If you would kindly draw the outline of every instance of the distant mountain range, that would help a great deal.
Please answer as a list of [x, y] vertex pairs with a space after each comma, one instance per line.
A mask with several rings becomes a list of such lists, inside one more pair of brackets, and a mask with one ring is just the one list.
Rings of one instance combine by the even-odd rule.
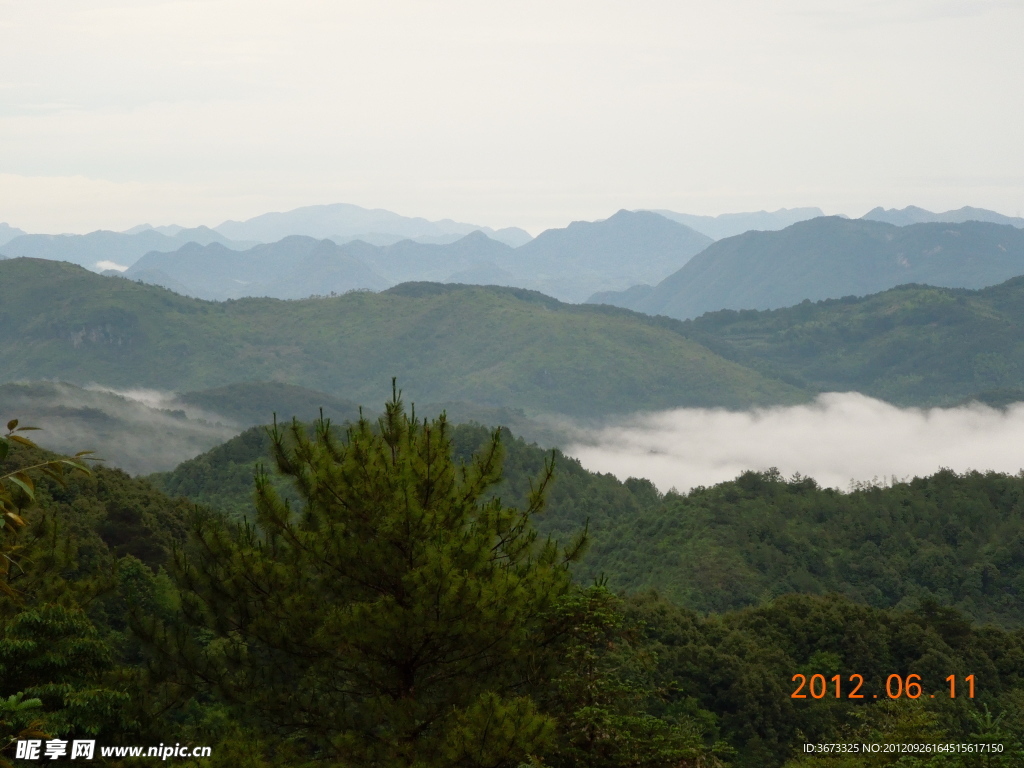
[[154, 251], [174, 251], [189, 243], [211, 244], [216, 242], [226, 248], [249, 248], [253, 243], [234, 242], [208, 227], [199, 227], [191, 229], [178, 229], [172, 236], [152, 229], [131, 233], [124, 233], [102, 230], [83, 235], [69, 234], [54, 235], [42, 234], [22, 234], [15, 237], [2, 246], [4, 255], [8, 257], [29, 257], [71, 262], [90, 269], [123, 268], [132, 265], [144, 254]]
[[622, 210], [607, 219], [596, 222], [574, 222], [564, 229], [549, 229], [528, 244], [516, 249], [510, 261], [499, 266], [514, 273], [516, 280], [508, 284], [540, 291], [564, 301], [583, 302], [590, 294], [585, 291], [588, 285], [618, 285], [624, 288], [672, 273], [709, 245], [712, 240], [684, 225], [648, 211], [631, 212]]
[[[684, 224], [701, 233], [718, 240], [755, 230], [760, 231], [776, 231], [805, 220], [825, 216], [824, 212], [815, 206], [803, 208], [782, 209], [772, 212], [764, 211], [741, 213], [729, 213], [716, 216], [702, 216], [655, 209], [654, 212]], [[903, 209], [887, 209], [876, 207], [860, 218], [903, 226], [919, 223], [964, 223], [970, 221], [978, 221], [1024, 227], [1024, 218], [1007, 216], [990, 210], [966, 206], [962, 208], [941, 213], [936, 213], [914, 206], [909, 206]]]
[[214, 229], [232, 240], [268, 243], [278, 241], [291, 235], [303, 235], [320, 239], [331, 239], [341, 243], [359, 239], [379, 245], [388, 245], [403, 239], [418, 239], [424, 242], [446, 243], [475, 231], [481, 231], [493, 239], [514, 247], [524, 244], [532, 238], [528, 232], [514, 227], [496, 230], [482, 226], [458, 222], [448, 219], [437, 221], [407, 217], [382, 209], [367, 209], [355, 205], [339, 204], [307, 206], [290, 211], [266, 213], [244, 221], [225, 221]]
[[190, 243], [171, 253], [149, 252], [123, 273], [124, 277], [165, 287], [182, 294], [210, 300], [221, 300], [252, 296], [272, 296], [285, 299], [305, 298], [315, 294], [343, 293], [355, 289], [382, 290], [391, 284], [332, 241], [291, 235], [277, 243], [258, 245], [244, 251], [234, 251], [217, 242], [207, 245]]
[[942, 213], [934, 213], [915, 206], [909, 206], [903, 209], [887, 209], [876, 207], [863, 216], [863, 219], [879, 221], [900, 226], [921, 223], [964, 223], [970, 221], [978, 221], [1015, 226], [1024, 229], [1024, 218], [1006, 216], [993, 211], [968, 206]]
[[6, 223], [0, 223], [0, 246], [2, 246], [14, 239], [22, 235], [27, 234], [22, 230], [11, 226]]
[[782, 209], [772, 212], [763, 211], [740, 213], [729, 213], [716, 216], [706, 216], [687, 214], [664, 210], [654, 210], [654, 212], [685, 225], [715, 240], [722, 239], [753, 230], [772, 231], [782, 229], [795, 223], [809, 219], [824, 216], [824, 212], [815, 206], [806, 208]]
[[[910, 279], [953, 285], [990, 284], [1014, 275], [968, 244], [944, 252], [976, 256], [986, 262], [974, 281], [956, 278], [957, 268], [965, 272], [979, 265], [968, 259], [957, 265], [933, 258], [940, 275], [924, 262], [913, 269], [899, 263], [901, 245], [875, 245], [845, 231], [836, 231], [837, 242], [778, 241], [756, 237], [827, 219], [817, 207], [704, 216], [665, 211], [622, 211], [603, 221], [579, 222], [541, 233], [536, 239], [517, 227], [499, 230], [450, 220], [433, 221], [337, 203], [266, 214], [242, 222], [228, 221], [215, 228], [141, 225], [122, 232], [98, 231], [83, 235], [27, 234], [7, 224], [0, 225], [0, 258], [21, 256], [61, 260], [159, 285], [186, 295], [217, 300], [254, 296], [297, 298], [356, 290], [379, 290], [411, 280], [519, 287], [540, 291], [564, 301], [609, 303], [648, 312], [668, 312], [677, 317], [725, 307], [773, 307], [800, 300], [879, 290]], [[875, 208], [859, 222], [915, 227], [917, 223], [984, 221], [1024, 228], [1024, 220], [977, 208], [964, 208], [939, 214], [912, 207], [898, 211]], [[754, 239], [715, 247], [693, 265], [688, 261], [713, 243], [731, 242], [739, 233]], [[861, 261], [833, 271], [825, 254], [834, 250], [837, 257]], [[723, 267], [726, 252], [739, 248], [732, 267]], [[688, 271], [664, 285], [656, 286], [684, 267]], [[842, 276], [847, 267], [863, 274]], [[769, 254], [777, 246], [793, 252]]]
[[473, 232], [482, 232], [494, 240], [513, 247], [528, 243], [533, 237], [524, 230], [513, 227], [496, 230], [487, 227], [446, 220], [432, 222], [425, 219], [405, 217], [385, 210], [369, 210], [354, 205], [336, 204], [306, 207], [283, 213], [268, 213], [243, 222], [227, 221], [214, 229], [205, 226], [186, 228], [175, 225], [155, 226], [143, 224], [121, 232], [102, 230], [83, 235], [71, 234], [30, 234], [6, 224], [0, 224], [0, 244], [2, 256], [43, 258], [74, 263], [97, 271], [130, 267], [148, 252], [171, 252], [191, 243], [205, 245], [216, 243], [230, 250], [244, 250], [259, 244], [275, 242], [294, 235], [302, 235], [319, 239], [329, 239], [339, 244], [361, 241], [380, 246], [391, 245], [404, 240], [442, 244], [452, 243]]
[[154, 252], [143, 256], [124, 273], [125, 277], [163, 286], [187, 296], [217, 300], [254, 296], [297, 298], [363, 289], [376, 290], [411, 281], [502, 285], [536, 290], [564, 301], [581, 302], [596, 291], [628, 287], [638, 282], [656, 281], [676, 270], [713, 241], [709, 238], [655, 213], [622, 211], [601, 222], [575, 222], [563, 229], [551, 229], [515, 249], [475, 230], [451, 245], [426, 244], [407, 240], [380, 247], [359, 241], [339, 245], [331, 240], [294, 236], [243, 251], [232, 251], [218, 243], [203, 246], [191, 243], [172, 253]]
[[955, 288], [979, 288], [996, 284], [1024, 273], [1024, 231], [1013, 227], [973, 221], [960, 224], [915, 224], [902, 227], [869, 220], [850, 220], [837, 217], [821, 217], [798, 223], [777, 232], [754, 231], [715, 242], [676, 272], [653, 287], [639, 285], [622, 292], [594, 294], [588, 301], [620, 306], [650, 314], [686, 319], [721, 309], [771, 309], [795, 305], [802, 301], [867, 295], [903, 284], [916, 283]]

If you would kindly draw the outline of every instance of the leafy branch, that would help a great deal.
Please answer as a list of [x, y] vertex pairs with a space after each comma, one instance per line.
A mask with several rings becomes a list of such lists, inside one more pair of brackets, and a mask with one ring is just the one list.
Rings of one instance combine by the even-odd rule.
[[[16, 547], [7, 543], [7, 539], [14, 536], [26, 523], [20, 513], [27, 506], [36, 502], [36, 487], [31, 473], [37, 472], [64, 486], [70, 474], [77, 473], [90, 474], [90, 470], [84, 462], [100, 460], [91, 456], [92, 451], [81, 451], [70, 457], [62, 457], [19, 468], [0, 476], [0, 580], [0, 591], [11, 595], [12, 591], [5, 582], [13, 561], [11, 554]], [[21, 434], [28, 431], [39, 431], [37, 427], [19, 426], [19, 420], [13, 419], [6, 424], [6, 433], [0, 435], [0, 462], [5, 461], [13, 443], [30, 448], [39, 448], [33, 441]]]

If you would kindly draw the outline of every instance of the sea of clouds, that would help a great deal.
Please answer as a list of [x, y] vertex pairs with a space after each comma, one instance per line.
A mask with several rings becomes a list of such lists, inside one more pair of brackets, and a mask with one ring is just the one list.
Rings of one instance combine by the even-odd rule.
[[712, 409], [681, 409], [635, 415], [597, 429], [578, 429], [564, 452], [579, 459], [588, 470], [614, 474], [622, 480], [630, 476], [648, 478], [663, 492], [673, 488], [683, 491], [732, 479], [747, 469], [764, 470], [775, 467], [788, 477], [796, 473], [814, 478], [820, 485], [848, 490], [852, 483], [879, 482], [929, 475], [944, 467], [960, 472], [972, 469], [1016, 473], [1024, 467], [1024, 402], [1002, 410], [976, 404], [952, 408], [902, 408], [856, 393], [826, 393], [806, 405], [735, 411]]

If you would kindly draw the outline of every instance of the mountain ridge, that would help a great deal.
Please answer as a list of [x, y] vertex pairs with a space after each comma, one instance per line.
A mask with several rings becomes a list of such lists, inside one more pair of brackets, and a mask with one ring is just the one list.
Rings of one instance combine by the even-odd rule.
[[771, 212], [763, 210], [755, 212], [726, 213], [713, 216], [689, 214], [659, 209], [650, 209], [655, 213], [688, 226], [714, 240], [719, 240], [753, 230], [774, 231], [798, 222], [826, 215], [819, 207], [783, 208]]
[[990, 210], [967, 206], [941, 213], [935, 213], [916, 206], [908, 206], [903, 209], [885, 209], [879, 205], [860, 218], [903, 226], [919, 223], [962, 223], [974, 221], [1009, 225], [1024, 229], [1024, 218], [1007, 216]]
[[419, 217], [408, 217], [383, 209], [369, 209], [346, 203], [305, 206], [282, 212], [268, 212], [242, 221], [228, 220], [213, 228], [232, 240], [253, 240], [264, 243], [274, 242], [290, 235], [304, 235], [320, 239], [354, 237], [373, 232], [409, 238], [457, 234], [464, 235], [479, 230], [500, 241], [522, 244], [530, 235], [517, 227], [497, 229], [445, 219], [432, 221]]
[[243, 251], [230, 250], [218, 242], [205, 245], [190, 243], [171, 253], [149, 252], [123, 273], [125, 278], [138, 279], [178, 291], [184, 286], [184, 295], [210, 300], [238, 299], [247, 296], [271, 296], [284, 299], [300, 299], [316, 294], [343, 293], [349, 290], [364, 289], [381, 290], [390, 284], [364, 263], [330, 240], [293, 235], [273, 244], [259, 244]]
[[681, 332], [728, 359], [791, 382], [795, 386], [820, 391], [856, 391], [901, 406], [957, 406], [972, 402], [990, 403], [996, 408], [1024, 399], [1024, 275], [981, 289], [946, 288], [909, 284], [865, 297], [831, 299], [772, 310], [723, 310], [685, 321]]
[[27, 233], [20, 229], [12, 226], [4, 222], [0, 222], [0, 248], [12, 240]]
[[23, 257], [65, 261], [95, 270], [111, 267], [99, 266], [105, 262], [128, 268], [148, 252], [169, 252], [193, 242], [204, 244], [218, 243], [228, 248], [239, 249], [250, 247], [250, 243], [231, 241], [208, 227], [202, 226], [190, 229], [181, 229], [173, 236], [160, 233], [154, 229], [148, 229], [132, 234], [102, 230], [81, 235], [75, 234], [50, 235], [46, 234], [24, 234], [14, 238], [1, 247], [9, 258]]
[[648, 313], [686, 319], [722, 309], [776, 309], [801, 303], [851, 295], [864, 296], [907, 283], [922, 283], [943, 287], [983, 288], [1024, 273], [1024, 231], [1013, 227], [973, 221], [962, 224], [932, 223], [898, 226], [875, 221], [822, 217], [801, 222], [775, 232], [749, 232], [714, 243], [652, 289], [591, 296], [591, 301], [610, 303]]
[[14, 258], [0, 263], [0, 303], [7, 321], [0, 325], [0, 380], [57, 378], [77, 384], [99, 383], [112, 388], [141, 387], [188, 392], [245, 381], [281, 381], [357, 401], [374, 401], [395, 375], [416, 402], [459, 401], [494, 408], [520, 408], [527, 414], [556, 413], [582, 417], [690, 405], [731, 407], [807, 401], [811, 394], [721, 358], [680, 334], [675, 324], [615, 308], [567, 304], [527, 289], [407, 283], [381, 293], [355, 292], [335, 297], [289, 301], [249, 298], [219, 303], [187, 298], [161, 288], [94, 274], [69, 263]]
[[[417, 281], [495, 284], [537, 290], [565, 301], [581, 302], [597, 290], [625, 288], [639, 280], [658, 280], [676, 270], [712, 241], [689, 228], [653, 213], [621, 211], [600, 222], [575, 222], [563, 229], [551, 229], [515, 249], [476, 229], [450, 244], [429, 244], [407, 239], [384, 247], [356, 240], [339, 246], [333, 240], [297, 235], [230, 254], [222, 245], [186, 245], [172, 253], [147, 253], [125, 272], [126, 277], [154, 283], [197, 297], [218, 300], [248, 296], [294, 298], [352, 290], [378, 290], [405, 282]], [[319, 249], [320, 262], [309, 262], [309, 251]]]

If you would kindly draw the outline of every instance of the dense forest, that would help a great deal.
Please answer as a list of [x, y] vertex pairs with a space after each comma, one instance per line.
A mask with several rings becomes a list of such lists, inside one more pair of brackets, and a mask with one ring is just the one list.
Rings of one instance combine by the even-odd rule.
[[982, 290], [938, 288], [925, 285], [906, 285], [877, 294], [815, 302], [808, 301], [783, 309], [710, 312], [684, 324], [684, 334], [724, 356], [799, 386], [824, 391], [856, 391], [901, 405], [952, 405], [974, 397], [1000, 405], [1021, 400], [1020, 382], [1024, 368], [1023, 328], [1024, 278], [1018, 277]]
[[[654, 589], [681, 606], [702, 612], [731, 610], [759, 604], [783, 593], [838, 594], [880, 608], [917, 606], [928, 600], [955, 607], [971, 618], [1011, 627], [1024, 626], [1024, 605], [1020, 597], [1024, 576], [1024, 477], [992, 473], [942, 471], [932, 476], [883, 485], [862, 484], [845, 493], [819, 486], [809, 477], [783, 478], [776, 472], [746, 472], [735, 480], [683, 494], [660, 494], [649, 481], [634, 478], [624, 481], [585, 470], [577, 460], [530, 445], [505, 430], [505, 477], [492, 493], [510, 503], [521, 505], [549, 456], [554, 456], [557, 478], [549, 491], [546, 509], [533, 522], [542, 534], [564, 539], [587, 526], [591, 543], [587, 557], [575, 568], [580, 582], [604, 577], [612, 589], [633, 592]], [[240, 519], [252, 513], [252, 474], [266, 458], [270, 443], [265, 428], [254, 428], [168, 472], [151, 476], [152, 481], [172, 496], [184, 496]], [[463, 423], [452, 428], [456, 458], [466, 461], [489, 437], [487, 428]]]
[[[413, 421], [395, 400], [380, 421], [254, 429], [169, 473], [146, 479], [99, 467], [61, 477], [9, 474], [57, 458], [5, 438], [5, 563], [0, 600], [0, 747], [8, 760], [17, 734], [86, 735], [102, 744], [192, 743], [215, 746], [204, 765], [587, 766], [1018, 765], [1024, 754], [1024, 642], [1019, 605], [1021, 478], [995, 474], [939, 475], [844, 494], [819, 488], [810, 480], [757, 472], [687, 494], [659, 494], [648, 482], [595, 475], [560, 454], [547, 454], [505, 432], [437, 420]], [[1001, 754], [806, 756], [804, 743], [853, 742], [1002, 743]], [[920, 682], [920, 697], [891, 696], [893, 674], [902, 685]], [[813, 686], [796, 698], [800, 675]], [[863, 699], [850, 698], [859, 675]], [[960, 694], [949, 698], [950, 675]]]

